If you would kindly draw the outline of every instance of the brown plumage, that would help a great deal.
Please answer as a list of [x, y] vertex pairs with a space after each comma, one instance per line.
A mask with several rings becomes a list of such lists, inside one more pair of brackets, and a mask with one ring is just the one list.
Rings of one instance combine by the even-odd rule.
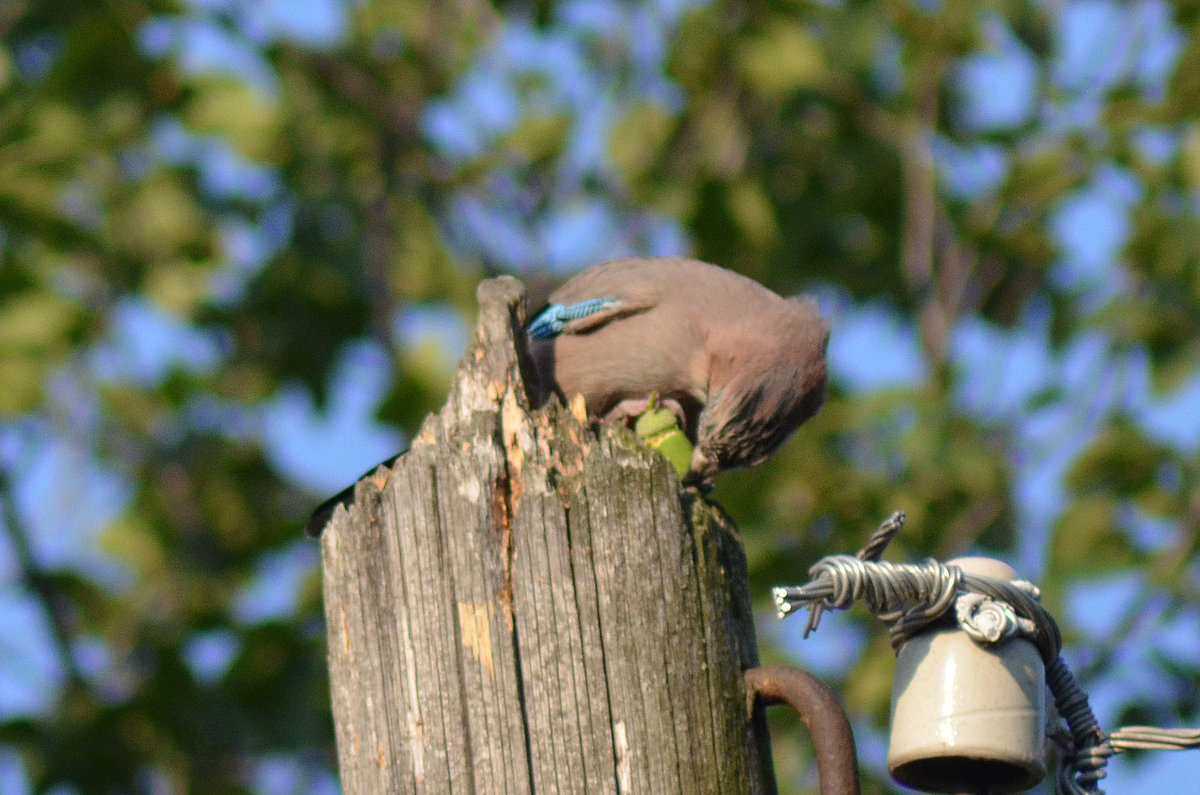
[[609, 421], [640, 414], [655, 393], [680, 416], [682, 427], [696, 446], [687, 479], [706, 480], [724, 469], [756, 465], [771, 455], [793, 430], [816, 412], [825, 397], [828, 326], [811, 297], [783, 298], [752, 280], [712, 264], [681, 258], [627, 258], [602, 263], [575, 276], [550, 296], [550, 304], [529, 326], [531, 352], [542, 384], [537, 402], [556, 390], [566, 398], [582, 393], [590, 414]]
[[[708, 263], [678, 258], [628, 258], [601, 263], [575, 276], [550, 295], [550, 304], [529, 326], [531, 351], [541, 384], [531, 385], [538, 405], [556, 391], [566, 398], [582, 393], [591, 415], [607, 420], [629, 419], [645, 411], [652, 393], [674, 410], [695, 448], [687, 480], [706, 481], [721, 470], [756, 465], [770, 456], [794, 429], [817, 411], [825, 395], [828, 327], [811, 296], [785, 299], [748, 278]], [[353, 500], [352, 486], [321, 504], [305, 526], [305, 533], [317, 537], [337, 506]]]

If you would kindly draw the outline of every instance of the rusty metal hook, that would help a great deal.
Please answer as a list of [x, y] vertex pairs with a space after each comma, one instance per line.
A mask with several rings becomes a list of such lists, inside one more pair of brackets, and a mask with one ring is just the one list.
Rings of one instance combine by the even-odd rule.
[[808, 728], [812, 739], [822, 795], [859, 795], [860, 791], [855, 744], [850, 723], [835, 693], [822, 681], [808, 672], [789, 666], [763, 666], [747, 670], [744, 675], [751, 699], [760, 699], [764, 705], [787, 704], [798, 713]]

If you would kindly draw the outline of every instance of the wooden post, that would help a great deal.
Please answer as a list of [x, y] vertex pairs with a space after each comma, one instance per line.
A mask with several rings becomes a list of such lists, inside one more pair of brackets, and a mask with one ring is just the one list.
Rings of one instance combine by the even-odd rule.
[[721, 510], [680, 487], [669, 463], [622, 428], [590, 427], [584, 418], [556, 404], [530, 413], [525, 391], [524, 289], [514, 278], [502, 277], [481, 284], [479, 327], [442, 412], [428, 418], [406, 455], [358, 483], [353, 506], [337, 510], [323, 534], [324, 591], [332, 695], [342, 786], [347, 795], [390, 793], [773, 793], [775, 789], [761, 708], [749, 712], [742, 671], [757, 664], [744, 554], [733, 526]]

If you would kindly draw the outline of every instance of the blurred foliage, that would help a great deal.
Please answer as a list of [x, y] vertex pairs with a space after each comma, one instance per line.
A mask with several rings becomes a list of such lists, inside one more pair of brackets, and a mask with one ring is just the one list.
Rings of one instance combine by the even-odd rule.
[[[1200, 368], [1200, 63], [1200, 21], [1193, 4], [1112, 6], [1112, 14], [1161, 11], [1180, 46], [1172, 68], [1149, 78], [1133, 50], [1101, 80], [1064, 78], [1061, 6], [1009, 0], [714, 0], [690, 5], [668, 28], [662, 62], [674, 92], [639, 94], [637, 26], [583, 26], [584, 11], [605, 7], [613, 21], [640, 4], [412, 0], [345, 3], [346, 31], [331, 44], [266, 30], [236, 2], [9, 0], [0, 7], [0, 512], [13, 562], [3, 573], [40, 605], [59, 655], [61, 687], [47, 712], [3, 719], [0, 746], [18, 751], [34, 791], [254, 791], [263, 760], [291, 759], [304, 792], [335, 769], [325, 672], [318, 576], [312, 563], [290, 609], [248, 618], [238, 595], [271, 576], [277, 561], [313, 551], [296, 537], [315, 496], [286, 476], [259, 427], [264, 403], [299, 385], [327, 408], [339, 357], [366, 339], [395, 354], [391, 388], [376, 407], [380, 417], [409, 433], [440, 403], [449, 375], [440, 350], [396, 321], [404, 308], [436, 302], [471, 319], [476, 281], [522, 258], [458, 223], [464, 196], [514, 215], [528, 232], [579, 197], [602, 202], [636, 243], [648, 217], [678, 223], [696, 256], [740, 270], [784, 293], [821, 287], [853, 306], [881, 306], [919, 341], [918, 382], [868, 391], [835, 379], [827, 406], [766, 466], [722, 477], [715, 493], [745, 531], [755, 594], [798, 579], [819, 555], [855, 550], [879, 520], [902, 507], [910, 525], [888, 554], [900, 560], [981, 551], [1033, 560], [1046, 598], [1098, 682], [1134, 627], [1199, 619], [1200, 464], [1196, 451], [1151, 435], [1123, 402], [1112, 368], [1081, 383], [1059, 384], [999, 416], [971, 410], [958, 397], [967, 369], [954, 352], [956, 331], [973, 322], [997, 332], [1042, 321], [1054, 356], [1098, 334], [1108, 361], [1145, 362], [1153, 396], [1194, 381]], [[516, 26], [532, 37], [566, 36], [608, 83], [590, 99], [612, 105], [599, 167], [575, 161], [598, 120], [557, 100], [549, 76], [528, 68], [503, 88], [519, 119], [500, 122], [466, 155], [434, 144], [427, 112], [453, 95], [466, 75], [501, 71], [498, 43]], [[96, 544], [115, 569], [95, 571], [48, 558], [37, 534], [50, 533], [18, 496], [31, 468], [19, 452], [53, 438], [127, 485]], [[1108, 177], [1137, 187], [1120, 195], [1129, 228], [1108, 288], [1056, 276], [1065, 253], [1053, 230], [1066, 202]], [[851, 613], [869, 639], [832, 677], [863, 727], [885, 725], [891, 661], [878, 627]], [[1120, 712], [1146, 723], [1195, 721], [1200, 660], [1152, 647], [1145, 656], [1165, 685], [1155, 701], [1131, 690]], [[1114, 574], [1134, 575], [1140, 592], [1107, 639], [1089, 639], [1065, 613], [1072, 584]], [[122, 318], [130, 311], [160, 313], [203, 349], [150, 373], [121, 358]], [[965, 76], [976, 63], [1013, 56], [1029, 72], [1029, 110], [983, 122]], [[1052, 516], [1021, 512], [1015, 483], [1028, 467], [1064, 452], [1063, 501]], [[245, 60], [196, 66], [192, 29], [235, 42]], [[1001, 163], [995, 177], [964, 187], [950, 178], [950, 160], [986, 156]], [[229, 660], [207, 672], [192, 659], [197, 644], [224, 640]], [[777, 753], [780, 777], [813, 785], [804, 758]], [[1053, 434], [1022, 436], [1021, 423], [1062, 408]], [[536, 283], [551, 257], [532, 255], [520, 275]], [[668, 3], [645, 3], [642, 21], [666, 19]], [[802, 746], [791, 725], [779, 724], [780, 745]], [[764, 643], [767, 660], [788, 654]]]

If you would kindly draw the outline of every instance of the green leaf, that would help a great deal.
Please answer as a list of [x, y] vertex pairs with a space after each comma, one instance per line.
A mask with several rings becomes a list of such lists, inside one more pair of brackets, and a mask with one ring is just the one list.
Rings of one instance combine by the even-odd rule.
[[160, 305], [181, 317], [191, 317], [203, 303], [207, 301], [211, 293], [210, 283], [213, 275], [213, 266], [206, 263], [180, 262], [163, 262], [148, 273], [144, 289], [147, 295]]
[[1097, 494], [1076, 499], [1066, 509], [1055, 526], [1051, 549], [1050, 568], [1055, 578], [1071, 578], [1083, 576], [1092, 576], [1134, 564], [1138, 558], [1119, 530], [1116, 520], [1117, 502], [1109, 495]]
[[9, 350], [44, 351], [52, 347], [65, 346], [69, 341], [69, 332], [80, 319], [81, 313], [78, 305], [46, 291], [28, 290], [0, 302], [0, 356]]
[[618, 173], [631, 182], [639, 180], [647, 174], [660, 155], [674, 124], [672, 116], [658, 105], [647, 102], [641, 102], [636, 104], [613, 125], [608, 144], [608, 156]]
[[42, 401], [44, 380], [47, 376], [45, 359], [38, 357], [16, 355], [0, 356], [0, 407], [0, 417], [12, 418], [37, 408]]
[[1067, 474], [1066, 484], [1072, 492], [1082, 495], [1109, 495], [1130, 497], [1155, 488], [1158, 474], [1166, 460], [1166, 451], [1149, 440], [1128, 421], [1117, 421], [1104, 429], [1075, 462]]
[[110, 226], [112, 237], [135, 256], [156, 264], [176, 259], [184, 252], [191, 254], [206, 254], [210, 248], [213, 229], [198, 204], [197, 198], [180, 179], [166, 173], [156, 175], [134, 186], [131, 192], [112, 208]]
[[8, 47], [0, 45], [0, 92], [4, 92], [9, 88], [16, 73]]
[[567, 142], [572, 122], [571, 117], [564, 113], [549, 113], [526, 116], [506, 138], [506, 144], [515, 152], [532, 161], [544, 161], [559, 155]]
[[828, 80], [828, 70], [819, 40], [798, 16], [795, 20], [773, 22], [763, 30], [741, 41], [734, 57], [750, 88], [770, 98], [781, 97], [803, 89], [817, 88]]
[[275, 146], [280, 130], [281, 118], [278, 101], [239, 79], [221, 77], [207, 79], [194, 86], [194, 92], [183, 109], [182, 118], [189, 126], [198, 132], [219, 137], [229, 143], [245, 157], [257, 160], [272, 161], [277, 157]]

